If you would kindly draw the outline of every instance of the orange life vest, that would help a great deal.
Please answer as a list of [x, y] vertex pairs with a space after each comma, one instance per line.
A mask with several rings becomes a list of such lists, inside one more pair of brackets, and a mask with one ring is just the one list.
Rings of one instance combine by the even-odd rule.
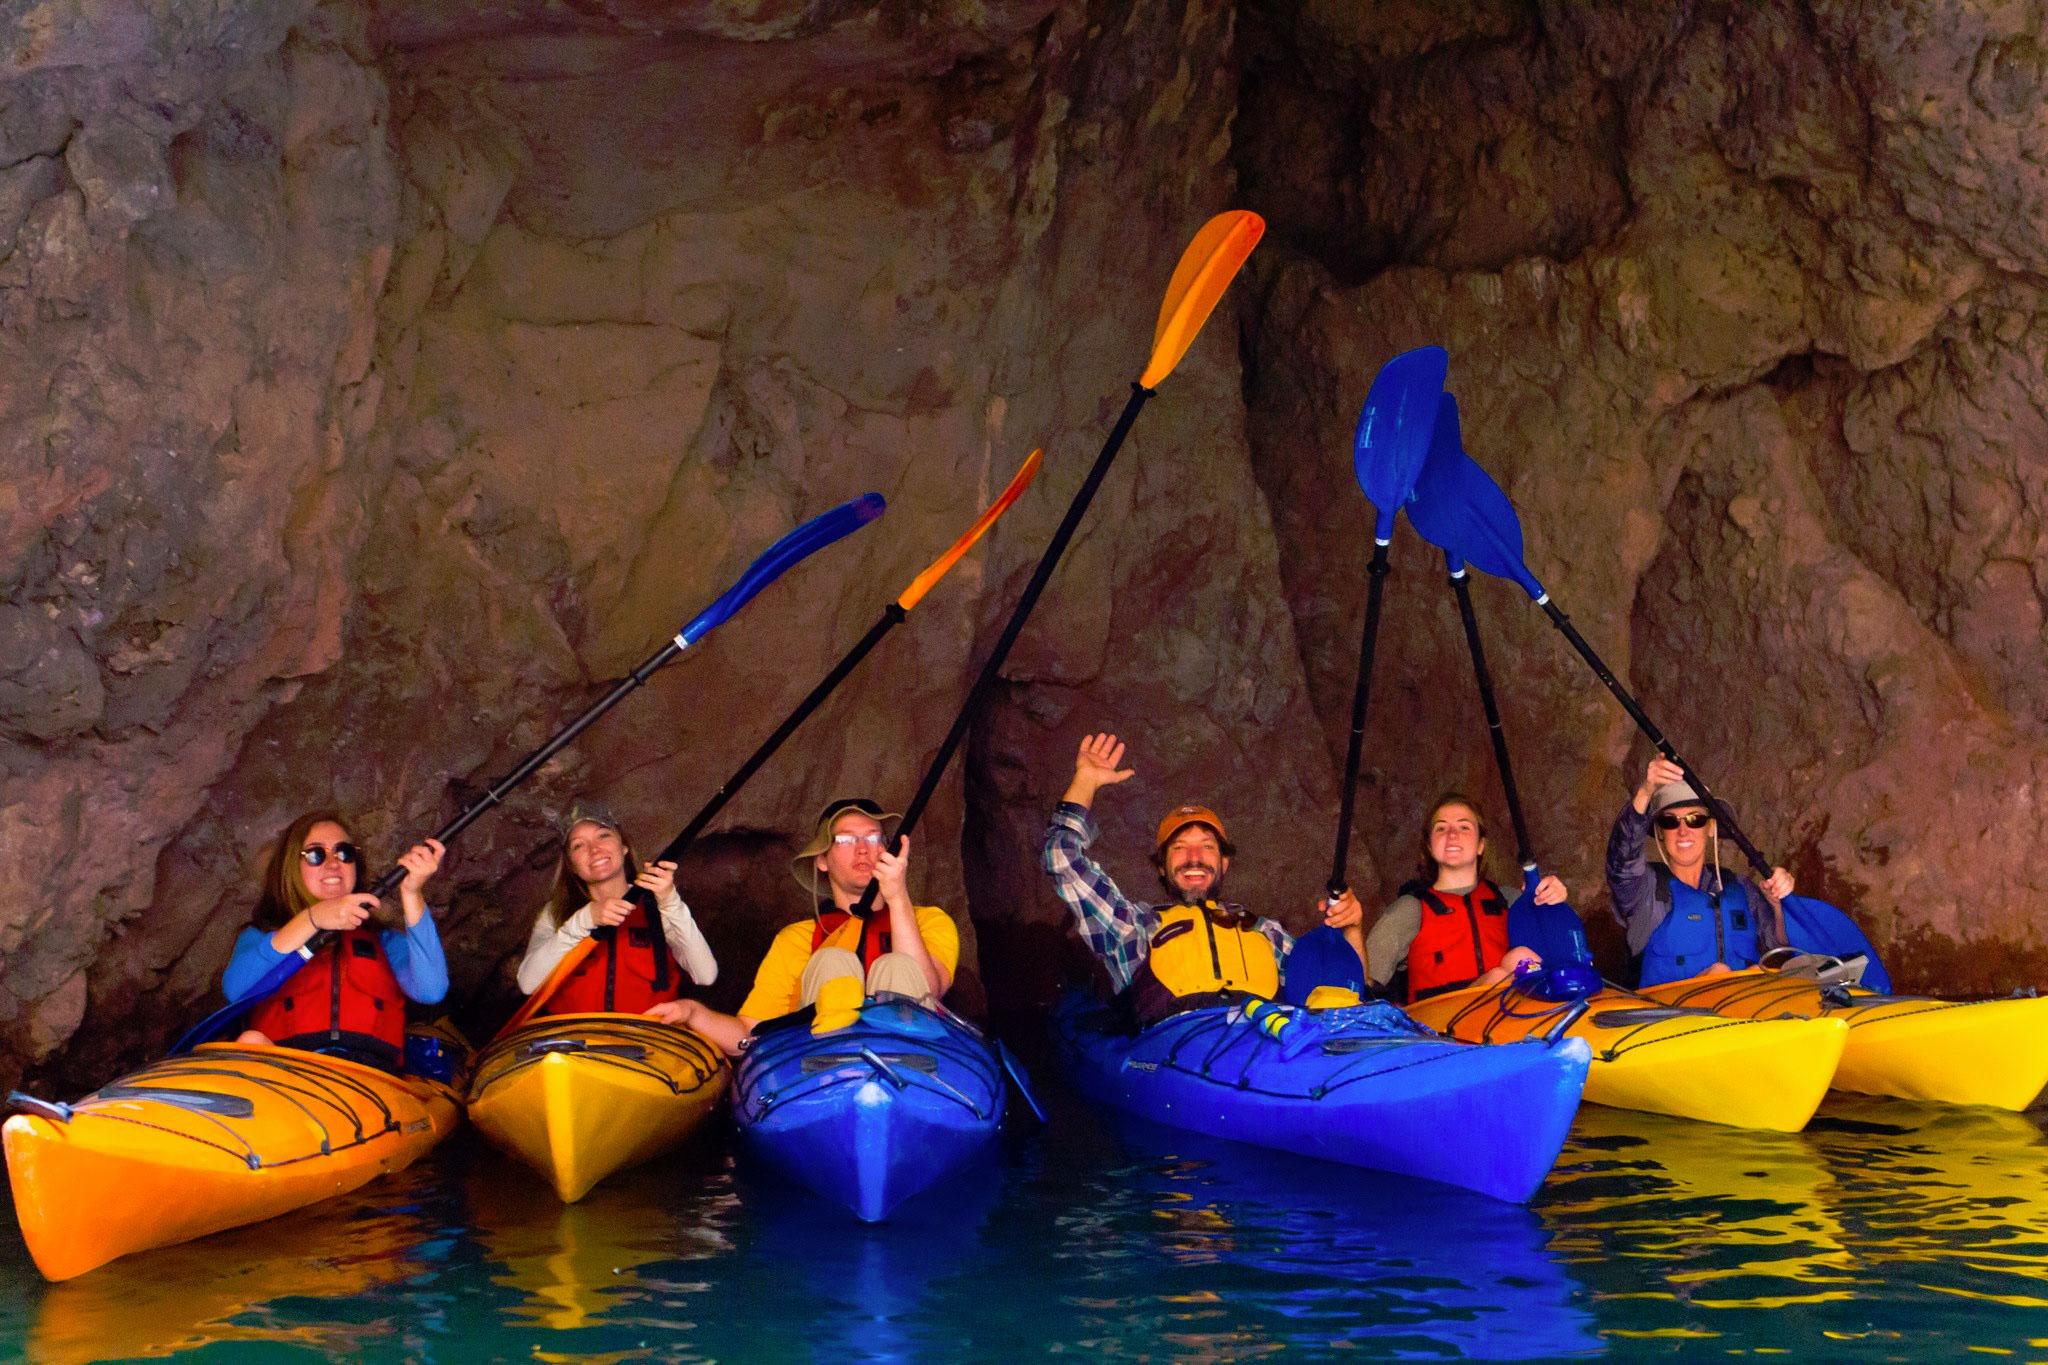
[[1462, 895], [1421, 888], [1415, 893], [1422, 904], [1421, 925], [1406, 955], [1410, 1002], [1466, 985], [1498, 965], [1511, 946], [1508, 931], [1508, 905], [1498, 888], [1484, 878], [1469, 892]]
[[[876, 960], [893, 950], [889, 911], [878, 907], [870, 913], [861, 927], [858, 950], [863, 971], [872, 968]], [[814, 925], [811, 948], [813, 954], [853, 918], [849, 912], [821, 904]]]
[[542, 1015], [603, 1012], [642, 1013], [656, 1003], [677, 1000], [681, 994], [680, 972], [671, 961], [658, 913], [651, 914], [639, 903], [616, 928], [599, 928], [590, 935], [597, 944], [541, 1008]]
[[280, 989], [252, 1011], [249, 1024], [279, 1044], [309, 1050], [361, 1054], [355, 1058], [396, 1070], [402, 1060], [405, 1035], [405, 1000], [376, 931], [354, 928], [320, 946]]

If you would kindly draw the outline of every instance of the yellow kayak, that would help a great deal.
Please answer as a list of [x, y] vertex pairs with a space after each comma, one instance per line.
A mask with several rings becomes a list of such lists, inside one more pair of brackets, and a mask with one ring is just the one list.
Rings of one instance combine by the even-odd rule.
[[1691, 978], [1645, 989], [1644, 994], [1673, 1004], [1709, 1009], [1733, 1018], [1834, 1018], [1848, 1025], [1848, 1040], [1833, 1082], [1836, 1089], [1940, 1103], [1989, 1106], [2014, 1111], [2026, 1109], [2048, 1084], [2048, 997], [1955, 1001], [1919, 996], [1885, 996], [1851, 987], [1830, 998], [1814, 980], [1761, 968]]
[[500, 1036], [481, 1054], [469, 1088], [468, 1109], [472, 1122], [492, 1141], [549, 1178], [561, 1200], [574, 1203], [611, 1172], [653, 1157], [677, 1145], [709, 1116], [728, 1089], [731, 1072], [721, 1051], [697, 1034], [636, 1015], [599, 1013], [541, 1017]]
[[[1678, 1008], [1610, 987], [1588, 998], [1586, 1009], [1564, 1028], [1565, 1036], [1586, 1039], [1594, 1053], [1583, 1097], [1587, 1102], [1753, 1129], [1795, 1133], [1804, 1127], [1827, 1092], [1848, 1035], [1848, 1026], [1829, 1019], [1736, 1020], [1702, 1010]], [[1553, 1003], [1528, 996], [1504, 984], [1442, 993], [1406, 1007], [1409, 1014], [1427, 1027], [1468, 1042], [1510, 1042], [1546, 1032], [1567, 1018], [1576, 1002]]]
[[433, 1081], [394, 1075], [334, 1057], [280, 1047], [209, 1044], [134, 1072], [71, 1105], [49, 1105], [9, 1118], [1, 1130], [19, 1225], [37, 1266], [51, 1280], [66, 1280], [126, 1255], [273, 1217], [343, 1193], [413, 1162], [451, 1132], [460, 1117], [455, 1092]]

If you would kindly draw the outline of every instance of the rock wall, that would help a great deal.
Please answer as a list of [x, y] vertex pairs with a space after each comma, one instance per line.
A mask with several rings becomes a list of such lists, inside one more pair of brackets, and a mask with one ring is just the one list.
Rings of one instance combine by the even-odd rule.
[[[299, 809], [338, 804], [375, 854], [435, 824], [623, 674], [793, 523], [868, 488], [891, 499], [884, 521], [807, 564], [667, 671], [464, 838], [437, 888], [462, 1020], [490, 1022], [554, 858], [549, 814], [581, 790], [610, 797], [645, 847], [661, 842], [1039, 444], [1049, 452], [1041, 483], [727, 812], [682, 874], [726, 969], [712, 998], [732, 1004], [773, 928], [802, 910], [782, 861], [819, 804], [849, 790], [905, 800], [1142, 364], [1160, 291], [1183, 242], [1210, 212], [1245, 202], [1273, 224], [1244, 281], [1142, 418], [916, 842], [921, 892], [960, 910], [980, 948], [962, 1004], [1034, 1005], [1085, 964], [1034, 867], [1038, 835], [1082, 733], [1123, 732], [1140, 779], [1103, 795], [1105, 860], [1135, 890], [1158, 810], [1190, 796], [1219, 802], [1242, 849], [1233, 890], [1301, 927], [1325, 871], [1363, 599], [1366, 516], [1343, 457], [1372, 370], [1405, 346], [1447, 344], [1469, 447], [1517, 500], [1538, 575], [1801, 884], [1858, 905], [1917, 985], [2007, 989], [2048, 969], [2030, 907], [2048, 876], [2025, 857], [2048, 751], [2042, 368], [2044, 69], [2039, 6], [1086, 0], [409, 4], [41, 0], [0, 17], [0, 905], [0, 1078], [70, 1090], [150, 1053], [209, 1004], [269, 838]], [[1352, 875], [1383, 895], [1410, 865], [1421, 806], [1445, 784], [1492, 789], [1461, 642], [1436, 561], [1405, 529], [1397, 542]], [[1598, 844], [1644, 753], [1617, 710], [1513, 588], [1476, 587], [1539, 848], [1597, 911]]]

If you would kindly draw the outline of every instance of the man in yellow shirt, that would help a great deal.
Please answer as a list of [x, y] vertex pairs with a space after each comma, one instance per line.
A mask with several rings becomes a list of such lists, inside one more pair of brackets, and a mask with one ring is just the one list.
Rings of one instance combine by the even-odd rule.
[[[813, 837], [793, 860], [793, 873], [812, 898], [812, 917], [784, 927], [773, 940], [737, 1017], [719, 1014], [692, 1000], [661, 1004], [648, 1011], [651, 1017], [692, 1029], [737, 1055], [755, 1025], [814, 1003], [827, 981], [842, 977], [861, 982], [866, 995], [888, 992], [934, 1003], [950, 988], [959, 954], [958, 931], [950, 916], [939, 907], [914, 905], [907, 890], [909, 840], [894, 855], [887, 850], [883, 821], [899, 818], [865, 797], [834, 801], [822, 812]], [[878, 883], [877, 903], [865, 918], [852, 912], [870, 882]]]

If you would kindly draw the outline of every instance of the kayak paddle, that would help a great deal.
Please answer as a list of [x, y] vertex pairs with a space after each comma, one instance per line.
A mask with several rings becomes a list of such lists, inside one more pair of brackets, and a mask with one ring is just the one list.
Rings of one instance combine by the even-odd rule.
[[[1252, 211], [1234, 210], [1213, 217], [1196, 235], [1179, 260], [1161, 304], [1151, 355], [1111, 433], [1054, 534], [908, 807], [889, 845], [893, 852], [915, 825], [937, 788], [951, 757], [964, 738], [981, 699], [995, 686], [1001, 667], [1110, 467], [1141, 407], [1178, 364], [1264, 231], [1264, 220]], [[870, 881], [853, 912], [864, 917], [873, 907], [879, 882]]]
[[[1639, 730], [1668, 761], [1675, 763], [1761, 879], [1770, 877], [1773, 867], [1735, 822], [1728, 807], [1687, 763], [1548, 594], [1525, 563], [1523, 531], [1510, 501], [1494, 480], [1463, 450], [1461, 442], [1435, 444], [1416, 483], [1408, 514], [1418, 533], [1444, 551], [1489, 573], [1518, 583], [1623, 707]], [[1787, 922], [1811, 925], [1809, 936], [1827, 936], [1831, 942], [1868, 942], [1844, 911], [1811, 897], [1790, 896], [1782, 902]], [[1870, 947], [1865, 978], [1878, 991], [1890, 991], [1888, 975]]]
[[[510, 792], [650, 676], [725, 621], [794, 564], [882, 516], [886, 505], [880, 493], [865, 494], [801, 524], [762, 553], [737, 581], [601, 699], [563, 727], [432, 836], [445, 845]], [[320, 930], [237, 1000], [209, 1015], [175, 1042], [170, 1055], [180, 1055], [209, 1039], [276, 991], [336, 933]], [[402, 867], [392, 867], [366, 890], [380, 899], [396, 888], [405, 876]]]
[[[950, 548], [919, 573], [861, 638], [782, 723], [724, 783], [684, 829], [655, 856], [655, 861], [677, 862], [725, 805], [897, 623], [902, 622], [937, 582], [958, 563], [1033, 482], [1042, 465], [1043, 451], [1034, 449], [1000, 495]], [[501, 1037], [529, 1020], [595, 947], [590, 938], [574, 947], [498, 1032]]]
[[1388, 361], [1375, 377], [1359, 418], [1354, 439], [1354, 474], [1375, 512], [1374, 546], [1368, 567], [1369, 587], [1352, 708], [1350, 732], [1328, 896], [1333, 902], [1349, 888], [1347, 867], [1370, 686], [1390, 546], [1398, 512], [1408, 498], [1429, 450], [1449, 358], [1443, 348], [1433, 346], [1410, 350]]

